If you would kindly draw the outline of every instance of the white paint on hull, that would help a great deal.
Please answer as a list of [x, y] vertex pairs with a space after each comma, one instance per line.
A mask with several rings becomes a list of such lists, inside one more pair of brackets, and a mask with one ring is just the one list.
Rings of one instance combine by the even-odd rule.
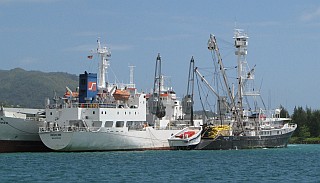
[[43, 122], [25, 119], [0, 116], [0, 140], [4, 140], [23, 141], [40, 141], [40, 138], [38, 133], [39, 129], [39, 127], [43, 125]]
[[141, 131], [133, 130], [128, 131], [124, 130], [116, 132], [116, 128], [109, 131], [104, 131], [86, 132], [82, 131], [64, 132], [60, 131], [52, 132], [44, 132], [40, 133], [41, 140], [45, 145], [51, 149], [59, 151], [91, 151], [124, 150], [154, 149], [169, 148], [168, 139], [171, 135], [178, 132], [180, 130], [156, 130], [151, 127], [147, 127], [146, 129]]

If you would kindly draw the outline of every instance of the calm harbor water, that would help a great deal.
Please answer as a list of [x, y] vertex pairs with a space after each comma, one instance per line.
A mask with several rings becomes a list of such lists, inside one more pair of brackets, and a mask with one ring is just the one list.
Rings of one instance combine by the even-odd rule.
[[107, 152], [56, 153], [8, 153], [0, 154], [0, 182], [62, 182], [66, 183], [81, 182], [320, 182], [320, 145], [289, 145], [288, 148], [270, 149], [240, 150], [214, 151], [141, 151]]

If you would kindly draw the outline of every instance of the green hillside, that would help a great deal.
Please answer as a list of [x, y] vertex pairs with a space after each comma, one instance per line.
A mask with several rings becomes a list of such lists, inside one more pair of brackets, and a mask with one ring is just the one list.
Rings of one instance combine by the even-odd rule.
[[55, 91], [58, 96], [62, 96], [66, 90], [66, 86], [73, 90], [75, 90], [78, 85], [78, 76], [66, 73], [58, 72], [54, 72], [46, 73], [38, 71], [26, 71], [20, 68], [9, 70], [0, 70], [0, 104], [7, 106], [16, 106], [32, 108], [44, 108], [46, 98], [52, 99]]

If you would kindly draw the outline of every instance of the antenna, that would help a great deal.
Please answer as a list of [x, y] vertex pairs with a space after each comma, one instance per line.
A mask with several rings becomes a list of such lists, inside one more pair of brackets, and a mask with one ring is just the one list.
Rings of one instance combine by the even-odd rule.
[[131, 88], [135, 88], [134, 79], [134, 69], [136, 66], [129, 65], [130, 71], [130, 80], [129, 87]]

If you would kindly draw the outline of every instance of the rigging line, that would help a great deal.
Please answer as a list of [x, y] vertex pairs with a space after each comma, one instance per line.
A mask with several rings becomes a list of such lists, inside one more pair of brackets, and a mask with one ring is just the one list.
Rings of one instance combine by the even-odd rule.
[[[214, 74], [215, 84], [217, 88], [218, 100], [215, 102], [219, 113], [220, 124], [222, 125], [223, 123], [222, 114], [220, 102], [221, 98], [220, 97], [220, 92], [219, 87], [220, 85], [222, 89], [223, 88], [222, 86], [222, 82], [220, 77], [219, 76], [218, 66], [218, 62], [215, 61], [214, 64]], [[218, 60], [216, 59], [218, 58], [214, 57], [212, 58]], [[212, 54], [214, 53], [212, 52], [211, 52]], [[224, 67], [223, 69], [225, 69]]]
[[198, 88], [199, 97], [202, 108], [205, 116], [208, 118], [208, 115], [205, 109], [202, 99], [200, 91], [199, 80], [198, 76], [196, 75], [197, 84]]
[[211, 51], [211, 55], [214, 67], [216, 68], [216, 64], [214, 51]]
[[[199, 95], [200, 97], [201, 95], [200, 91], [201, 93], [202, 91], [204, 98], [205, 96], [205, 100], [207, 105], [206, 105], [210, 110], [211, 112], [212, 110], [209, 100], [209, 94], [210, 94], [212, 93], [208, 90], [210, 90], [206, 84], [207, 87], [206, 88], [205, 86], [206, 90], [201, 87], [203, 86], [199, 84], [199, 80], [196, 81], [198, 81]], [[202, 82], [203, 79], [205, 83], [208, 84], [206, 80], [203, 78], [202, 77], [202, 76], [197, 75], [197, 77], [200, 77]], [[203, 105], [203, 101], [201, 97], [201, 99]]]
[[[152, 143], [153, 147], [155, 147], [154, 141], [152, 137], [153, 136], [154, 136], [148, 127], [148, 129], [146, 127], [146, 131], [147, 133], [147, 129], [149, 131], [151, 143]], [[160, 124], [160, 121], [159, 122]], [[151, 137], [151, 135], [152, 135], [152, 136]]]
[[[259, 95], [265, 110], [267, 109], [263, 99], [261, 95]], [[262, 87], [263, 79], [264, 78], [262, 78], [259, 90], [259, 94], [260, 92]]]
[[208, 93], [204, 96], [208, 109], [209, 107], [210, 111], [212, 111], [211, 106], [209, 102], [209, 94]]
[[267, 110], [266, 106], [263, 99], [261, 95], [259, 95], [265, 110]]
[[251, 109], [251, 108], [248, 97], [246, 96], [243, 97], [245, 98], [248, 108]]
[[216, 83], [217, 91], [218, 96], [219, 96], [217, 101], [216, 102], [217, 107], [219, 114], [220, 123], [222, 126], [223, 122], [222, 115], [221, 107], [220, 103], [221, 104], [220, 100], [223, 98], [220, 97], [219, 86], [220, 84], [221, 88], [223, 88], [222, 86], [222, 82], [220, 77], [218, 77], [219, 75], [218, 68], [218, 64], [219, 63], [215, 62], [215, 75], [214, 75]]
[[206, 90], [202, 88], [202, 85], [199, 85], [201, 90], [202, 95], [203, 93], [203, 97], [205, 101], [205, 103], [208, 105], [206, 105], [211, 111], [210, 107], [210, 103], [208, 101], [209, 95], [209, 91], [204, 91]]
[[[120, 82], [117, 77], [111, 66], [108, 67], [108, 68], [111, 72], [115, 78], [115, 82], [117, 82], [115, 84], [119, 83], [120, 84], [124, 84]], [[107, 82], [111, 82], [109, 81], [108, 81]], [[108, 77], [108, 76], [107, 75], [107, 77]], [[109, 84], [110, 84], [111, 83], [109, 83]]]
[[[84, 67], [84, 68], [88, 68], [88, 71], [89, 73], [95, 70], [96, 68], [99, 68], [99, 59], [98, 61], [99, 56], [95, 57], [95, 55], [92, 60], [89, 59], [88, 63], [89, 61], [89, 66], [88, 67]], [[97, 66], [98, 64], [98, 67]]]
[[146, 131], [146, 133], [148, 129], [150, 136], [150, 138], [145, 138], [149, 140], [150, 139], [152, 143], [153, 146], [155, 147], [154, 141], [159, 141], [157, 142], [164, 143], [168, 141], [166, 140], [162, 140], [158, 138], [154, 135], [150, 129], [151, 128], [147, 128]]
[[258, 109], [258, 103], [257, 98], [258, 97], [254, 96], [254, 105], [255, 109]]
[[[220, 73], [220, 72], [222, 68], [225, 74], [226, 69], [227, 71], [226, 67], [221, 68], [220, 60], [214, 56], [221, 56], [220, 55], [220, 54], [213, 51], [213, 50], [211, 52], [213, 61], [214, 60], [216, 59], [218, 61], [214, 61], [214, 65], [215, 71], [214, 70], [215, 75], [213, 76], [216, 76], [216, 80], [218, 80], [219, 78], [220, 84], [221, 90], [227, 95], [229, 95], [230, 101], [232, 103], [234, 102], [234, 98], [233, 100], [232, 97], [231, 98], [229, 92], [231, 92], [231, 91], [230, 87], [225, 86], [225, 90], [222, 88], [224, 88], [223, 85], [222, 78], [217, 76], [219, 76], [219, 74], [221, 74], [224, 76], [222, 76], [225, 81], [226, 82], [227, 82], [225, 77], [228, 77], [225, 75], [222, 74], [224, 73]], [[216, 87], [218, 88], [219, 84], [218, 84], [219, 82], [216, 82]], [[220, 96], [219, 91], [219, 90], [217, 91], [218, 95], [219, 96]], [[221, 61], [222, 63], [222, 60], [220, 57]], [[213, 53], [217, 53], [215, 54]], [[219, 55], [216, 55], [218, 54], [219, 54]], [[230, 68], [232, 68], [231, 66]], [[234, 68], [236, 68], [235, 66]]]
[[[219, 85], [222, 90], [223, 88], [222, 85], [223, 87], [222, 81], [220, 76], [219, 78], [219, 74], [218, 67], [219, 69], [218, 64], [218, 62], [216, 61], [214, 61], [214, 75], [215, 85], [217, 88], [217, 92], [218, 96], [220, 96], [220, 92]], [[219, 100], [215, 102], [219, 111], [220, 118], [222, 121], [221, 114], [222, 116], [221, 112], [220, 99], [217, 99]], [[213, 59], [217, 60], [216, 55], [215, 57], [215, 53], [214, 55], [212, 51], [211, 53], [213, 54]], [[223, 93], [227, 93], [225, 92], [227, 91], [223, 92]], [[226, 70], [225, 67], [224, 69]]]
[[226, 47], [222, 47], [222, 48], [226, 48], [233, 49], [234, 47], [234, 43], [227, 40], [223, 39], [219, 37], [220, 38], [216, 38], [218, 41], [224, 43], [222, 44], [226, 44]]

